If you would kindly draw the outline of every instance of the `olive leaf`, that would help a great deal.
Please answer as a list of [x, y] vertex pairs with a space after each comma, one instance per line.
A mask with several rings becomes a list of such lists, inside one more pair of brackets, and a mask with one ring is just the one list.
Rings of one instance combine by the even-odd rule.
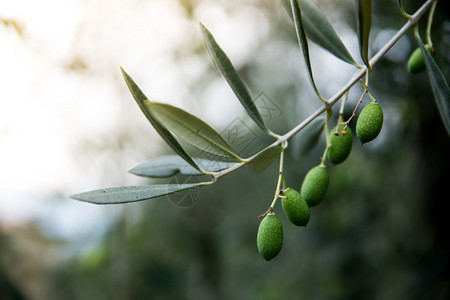
[[152, 101], [145, 104], [146, 110], [150, 111], [159, 122], [182, 139], [201, 150], [220, 156], [242, 161], [242, 160], [226, 141], [211, 127], [203, 121], [181, 109], [168, 104], [160, 103]]
[[118, 204], [141, 201], [155, 198], [181, 191], [197, 187], [203, 185], [210, 184], [210, 182], [201, 182], [199, 183], [171, 184], [159, 184], [139, 186], [128, 186], [114, 187], [95, 190], [72, 195], [69, 197], [77, 200], [97, 204]]
[[318, 142], [325, 124], [325, 117], [318, 117], [309, 124], [299, 135], [298, 144], [299, 142], [299, 154], [304, 155], [311, 151], [316, 145]]
[[[335, 30], [321, 9], [313, 2], [309, 0], [300, 0], [302, 15], [302, 21], [306, 35], [309, 39], [343, 61], [356, 66], [358, 65], [353, 58], [337, 34]], [[292, 19], [290, 0], [283, 0], [283, 5], [289, 13], [289, 15]]]
[[255, 171], [260, 172], [264, 171], [267, 167], [269, 167], [272, 163], [280, 154], [284, 149], [284, 147], [280, 146], [276, 146], [268, 149], [256, 158], [252, 163], [252, 165]]
[[360, 52], [361, 57], [365, 65], [367, 66], [368, 70], [372, 70], [369, 62], [369, 56], [368, 52], [369, 48], [369, 38], [371, 29], [372, 17], [372, 0], [356, 0], [357, 12], [357, 25], [359, 42]]
[[449, 86], [446, 79], [438, 66], [432, 56], [425, 48], [423, 43], [419, 36], [417, 38], [426, 67], [430, 82], [433, 92], [436, 103], [442, 119], [448, 134], [450, 135], [450, 93]]
[[[174, 176], [179, 173], [183, 175], [191, 176], [200, 175], [205, 175], [198, 171], [177, 155], [167, 155], [143, 162], [132, 168], [128, 172], [138, 176], [158, 178]], [[237, 163], [232, 162], [216, 161], [203, 158], [194, 158], [192, 159], [207, 172], [218, 172], [233, 166]]]
[[218, 44], [209, 30], [200, 22], [201, 32], [207, 49], [214, 63], [226, 80], [242, 105], [246, 111], [259, 127], [266, 132], [269, 132], [255, 104], [254, 103], [248, 90], [231, 61], [220, 46]]
[[308, 41], [305, 34], [305, 30], [303, 25], [301, 9], [299, 0], [290, 0], [293, 18], [297, 35], [298, 41], [304, 58], [305, 64], [307, 68], [309, 77], [315, 91], [319, 98], [323, 101], [325, 101], [323, 97], [320, 94], [314, 80], [310, 59], [308, 44]]
[[152, 112], [147, 109], [147, 107], [150, 102], [142, 91], [128, 74], [127, 74], [122, 67], [121, 70], [122, 74], [130, 91], [141, 110], [152, 125], [159, 134], [173, 150], [194, 168], [201, 172], [203, 172], [196, 164], [192, 159], [185, 151], [173, 135], [158, 121], [157, 121]]

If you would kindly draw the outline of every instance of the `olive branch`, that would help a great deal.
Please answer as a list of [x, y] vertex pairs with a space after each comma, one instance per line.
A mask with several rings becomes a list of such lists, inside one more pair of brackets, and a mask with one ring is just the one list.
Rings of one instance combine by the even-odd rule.
[[[369, 74], [377, 63], [401, 37], [412, 28], [417, 28], [417, 23], [431, 7], [427, 28], [427, 41], [431, 43], [430, 37], [432, 16], [437, 0], [428, 0], [411, 15], [405, 12], [401, 0], [398, 1], [402, 14], [408, 20], [383, 47], [368, 60], [368, 54], [372, 12], [371, 1], [365, 0], [357, 0], [357, 18], [360, 53], [363, 65], [356, 63], [319, 7], [310, 0], [282, 0], [294, 23], [299, 44], [311, 83], [322, 105], [297, 125], [284, 134], [276, 134], [267, 127], [256, 106], [249, 91], [230, 60], [207, 28], [200, 22], [200, 27], [206, 47], [213, 61], [246, 111], [260, 129], [274, 140], [271, 144], [247, 158], [240, 157], [221, 135], [203, 121], [182, 109], [166, 104], [149, 100], [132, 78], [121, 68], [122, 74], [131, 93], [142, 112], [166, 143], [173, 149], [177, 156], [172, 155], [160, 157], [139, 164], [128, 172], [139, 176], [160, 178], [173, 176], [179, 173], [186, 175], [206, 175], [211, 179], [203, 182], [176, 184], [155, 184], [139, 186], [128, 186], [105, 188], [76, 194], [69, 197], [78, 200], [98, 204], [113, 204], [126, 203], [151, 199], [192, 188], [214, 184], [222, 177], [252, 163], [259, 163], [265, 167], [280, 156], [280, 169], [274, 198], [266, 214], [271, 211], [276, 200], [280, 196], [281, 184], [286, 188], [282, 172], [284, 160], [283, 154], [288, 145], [289, 140], [327, 111], [324, 123], [327, 144], [320, 163], [323, 164], [330, 145], [328, 138], [328, 120], [333, 106], [342, 98], [340, 113], [341, 117], [349, 90], [357, 83], [362, 81], [365, 87], [363, 94], [368, 92]], [[355, 66], [357, 70], [351, 78], [332, 96], [328, 100], [322, 97], [315, 83], [310, 62], [308, 41], [316, 43], [341, 60]], [[450, 94], [447, 82], [431, 55], [425, 49], [416, 29], [416, 38], [423, 55], [434, 95], [446, 129], [450, 134]], [[205, 153], [211, 154], [212, 159], [191, 157], [180, 144], [178, 139], [183, 140]], [[347, 126], [348, 121], [343, 124]]]

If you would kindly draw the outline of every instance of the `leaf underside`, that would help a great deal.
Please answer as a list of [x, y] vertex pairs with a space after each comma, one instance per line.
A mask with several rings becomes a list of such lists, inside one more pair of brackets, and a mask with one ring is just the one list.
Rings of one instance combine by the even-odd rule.
[[273, 162], [280, 154], [283, 151], [284, 147], [280, 146], [270, 148], [256, 158], [252, 163], [252, 165], [255, 171], [260, 172], [264, 171], [266, 168], [270, 166]]
[[201, 172], [201, 170], [192, 159], [185, 151], [173, 135], [161, 124], [157, 121], [152, 112], [147, 109], [146, 104], [150, 102], [143, 92], [141, 90], [130, 76], [121, 68], [122, 74], [130, 91], [141, 110], [152, 125], [159, 134], [172, 149], [187, 162], [193, 167]]
[[[173, 176], [179, 173], [183, 175], [192, 176], [204, 174], [194, 168], [177, 155], [167, 155], [143, 162], [132, 168], [128, 172], [138, 176], [160, 178]], [[194, 158], [192, 159], [204, 170], [208, 172], [218, 172], [233, 166], [237, 163], [231, 162], [216, 161], [203, 158]]]
[[304, 155], [311, 151], [315, 146], [318, 142], [324, 127], [325, 117], [319, 117], [313, 121], [300, 133], [299, 138], [299, 153]]
[[181, 191], [207, 184], [208, 183], [191, 183], [187, 184], [161, 184], [138, 186], [127, 186], [107, 188], [90, 191], [73, 195], [69, 197], [77, 200], [97, 204], [120, 204], [141, 201], [155, 198]]

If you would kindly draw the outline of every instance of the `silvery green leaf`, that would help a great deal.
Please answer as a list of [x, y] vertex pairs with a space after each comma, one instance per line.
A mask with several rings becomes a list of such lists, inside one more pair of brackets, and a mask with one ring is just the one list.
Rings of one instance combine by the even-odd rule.
[[257, 157], [252, 163], [253, 168], [258, 172], [262, 172], [263, 171], [272, 164], [272, 163], [280, 154], [284, 149], [285, 148], [281, 146], [278, 146], [270, 148]]
[[172, 134], [162, 125], [157, 121], [151, 111], [148, 110], [148, 105], [150, 102], [146, 96], [129, 75], [121, 67], [121, 72], [132, 95], [141, 110], [149, 121], [160, 135], [173, 150], [194, 168], [200, 171], [201, 170], [195, 163], [192, 159], [185, 151]]
[[[143, 162], [129, 170], [130, 173], [140, 176], [147, 177], [152, 177], [156, 178], [173, 176], [179, 173], [183, 175], [193, 176], [196, 175], [204, 175], [204, 174], [195, 169], [180, 157], [176, 155], [167, 155]], [[207, 172], [217, 172], [231, 167], [237, 163], [232, 162], [216, 161], [203, 158], [197, 158], [193, 157], [193, 159], [201, 168]]]
[[299, 135], [299, 153], [303, 155], [311, 151], [318, 142], [321, 135], [323, 131], [322, 131], [324, 127], [325, 117], [319, 117], [310, 123]]
[[308, 44], [308, 41], [305, 32], [304, 26], [302, 20], [302, 15], [301, 8], [299, 0], [290, 0], [293, 18], [297, 35], [298, 40], [303, 56], [310, 80], [316, 93], [321, 100], [325, 101], [322, 96], [321, 96], [317, 87], [314, 80], [310, 59]]
[[152, 113], [155, 119], [166, 128], [187, 142], [201, 150], [216, 155], [237, 160], [241, 160], [237, 154], [227, 142], [210, 126], [203, 121], [181, 109], [167, 104], [155, 102], [151, 101], [146, 104], [145, 109]]
[[69, 197], [77, 200], [97, 204], [120, 204], [134, 202], [151, 199], [174, 193], [207, 184], [210, 182], [203, 182], [201, 183], [175, 184], [159, 184], [140, 186], [127, 186], [107, 188], [90, 191], [73, 195]]

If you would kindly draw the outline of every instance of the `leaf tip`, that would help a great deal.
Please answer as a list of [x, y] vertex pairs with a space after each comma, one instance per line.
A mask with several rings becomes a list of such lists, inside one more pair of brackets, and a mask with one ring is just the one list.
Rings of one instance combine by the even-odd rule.
[[83, 198], [79, 196], [82, 194], [75, 194], [67, 196], [67, 198], [73, 200], [82, 201], [86, 202], [87, 201]]
[[210, 35], [210, 32], [209, 31], [202, 21], [199, 21], [199, 25], [202, 33], [204, 35]]
[[124, 79], [127, 84], [128, 87], [129, 85], [130, 77], [122, 67], [121, 65], [120, 67], [121, 73]]

